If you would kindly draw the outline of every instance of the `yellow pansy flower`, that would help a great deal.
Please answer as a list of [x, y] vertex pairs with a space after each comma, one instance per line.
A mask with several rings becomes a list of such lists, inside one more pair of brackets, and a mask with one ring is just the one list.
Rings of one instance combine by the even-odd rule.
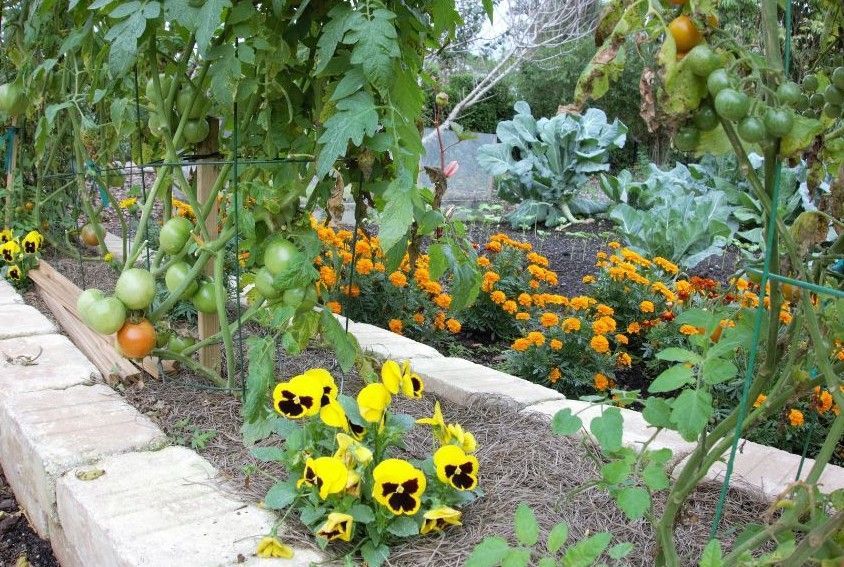
[[315, 458], [309, 458], [307, 459], [302, 478], [297, 481], [297, 488], [304, 486], [314, 486], [318, 488], [321, 499], [326, 499], [329, 495], [338, 493], [343, 491], [346, 487], [348, 479], [348, 470], [341, 459], [331, 456]]
[[458, 490], [471, 490], [477, 487], [479, 463], [476, 457], [466, 454], [464, 450], [455, 445], [444, 445], [434, 453], [433, 459], [438, 479], [442, 482], [449, 485]]
[[392, 458], [383, 461], [377, 465], [373, 471], [374, 486], [372, 492], [373, 498], [395, 515], [414, 515], [420, 508], [422, 495], [426, 488], [427, 481], [423, 472], [404, 460]]
[[325, 538], [329, 541], [335, 540], [350, 541], [352, 535], [354, 524], [354, 520], [352, 516], [348, 514], [336, 512], [330, 512], [326, 521], [318, 530], [316, 535]]
[[376, 383], [365, 386], [359, 393], [357, 397], [358, 409], [362, 418], [368, 422], [373, 423], [380, 422], [386, 409], [390, 404], [391, 398], [388, 388], [383, 383]]
[[452, 508], [444, 506], [439, 506], [425, 512], [423, 516], [423, 524], [420, 533], [424, 535], [431, 532], [438, 532], [451, 525], [462, 525], [461, 520], [462, 513]]

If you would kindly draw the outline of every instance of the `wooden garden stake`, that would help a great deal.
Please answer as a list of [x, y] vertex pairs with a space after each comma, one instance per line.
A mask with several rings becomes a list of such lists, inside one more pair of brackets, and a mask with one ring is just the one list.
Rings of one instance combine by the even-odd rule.
[[[197, 201], [203, 206], [209, 198], [219, 173], [219, 167], [213, 164], [199, 164], [197, 168]], [[216, 159], [219, 124], [217, 118], [208, 118], [210, 129], [208, 137], [198, 146], [198, 152], [202, 155], [213, 156], [200, 161], [212, 161]], [[221, 344], [214, 344], [199, 349], [199, 362], [204, 366], [215, 371], [219, 371], [222, 363]], [[219, 318], [217, 314], [198, 313], [198, 333], [200, 341], [219, 332], [220, 328]], [[211, 209], [205, 221], [206, 228], [211, 239], [215, 238], [219, 235], [218, 220], [218, 206], [216, 203]], [[205, 275], [213, 278], [213, 262], [209, 262], [205, 268]]]

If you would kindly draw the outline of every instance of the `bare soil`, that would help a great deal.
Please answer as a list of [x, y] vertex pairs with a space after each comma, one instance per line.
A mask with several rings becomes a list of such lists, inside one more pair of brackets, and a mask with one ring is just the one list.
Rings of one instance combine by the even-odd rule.
[[60, 567], [54, 556], [49, 542], [39, 538], [30, 525], [26, 517], [20, 509], [13, 493], [6, 480], [1, 468], [0, 471], [0, 566]]

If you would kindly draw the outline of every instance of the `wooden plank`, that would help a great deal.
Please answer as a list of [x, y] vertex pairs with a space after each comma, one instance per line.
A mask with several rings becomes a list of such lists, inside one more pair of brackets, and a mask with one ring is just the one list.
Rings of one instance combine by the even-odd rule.
[[[103, 360], [106, 370], [96, 364], [104, 376], [109, 376], [114, 361], [119, 360], [122, 371], [117, 376], [122, 379], [139, 377], [139, 366], [152, 376], [159, 378], [158, 359], [154, 357], [145, 357], [139, 364], [124, 358], [116, 349], [111, 339], [97, 333], [84, 324], [76, 310], [76, 302], [81, 290], [46, 261], [40, 260], [37, 268], [27, 273], [38, 288], [39, 292], [71, 339], [75, 344], [74, 335], [82, 334], [84, 346], [95, 345], [97, 350], [90, 352], [81, 345], [76, 345], [93, 361], [96, 356], [105, 353]], [[162, 361], [165, 372], [172, 371], [175, 367], [172, 361]]]
[[[211, 191], [217, 179], [220, 170], [215, 164], [204, 164], [200, 163], [197, 167], [197, 200], [202, 206], [211, 196]], [[222, 364], [222, 352], [220, 343], [201, 348], [199, 352], [199, 362], [207, 368], [219, 371]], [[198, 336], [200, 341], [219, 332], [220, 328], [220, 322], [217, 314], [210, 314], [198, 313]], [[219, 132], [219, 121], [215, 118], [208, 118], [210, 128], [208, 137], [199, 147], [199, 153], [205, 155], [213, 155], [218, 151], [217, 143]], [[218, 207], [215, 203], [205, 221], [205, 226], [209, 234], [210, 239], [214, 239], [219, 234], [218, 227]], [[205, 275], [213, 278], [213, 263], [209, 262], [205, 268]]]
[[139, 379], [141, 375], [140, 370], [128, 360], [118, 354], [108, 341], [87, 327], [57, 299], [49, 293], [39, 290], [41, 297], [50, 309], [58, 322], [66, 332], [71, 341], [88, 357], [97, 368], [108, 383], [112, 383], [116, 381], [133, 381]]

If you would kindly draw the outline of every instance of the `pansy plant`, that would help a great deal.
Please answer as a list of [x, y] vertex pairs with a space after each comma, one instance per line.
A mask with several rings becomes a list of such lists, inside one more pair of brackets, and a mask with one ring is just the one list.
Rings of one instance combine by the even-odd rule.
[[[479, 496], [480, 466], [476, 456], [477, 444], [475, 437], [458, 423], [448, 423], [437, 401], [432, 416], [416, 418], [390, 411], [395, 395], [414, 400], [423, 398], [424, 382], [408, 363], [387, 360], [381, 368], [379, 381], [367, 384], [353, 397], [341, 392], [331, 374], [326, 369], [313, 369], [275, 384], [271, 400], [274, 418], [267, 420], [273, 432], [283, 440], [283, 447], [267, 446], [253, 449], [253, 455], [262, 460], [280, 462], [287, 471], [287, 479], [276, 482], [263, 500], [267, 508], [298, 512], [301, 521], [311, 529], [321, 547], [335, 541], [351, 542], [369, 565], [381, 565], [389, 555], [389, 545], [398, 538], [436, 533], [462, 524], [461, 507]], [[410, 458], [403, 451], [405, 434], [417, 424], [430, 427], [435, 448], [431, 456], [421, 461]]]
[[23, 281], [28, 271], [36, 266], [38, 261], [38, 255], [44, 244], [44, 239], [42, 234], [36, 230], [31, 230], [22, 236], [16, 237], [14, 230], [4, 228], [0, 233], [0, 274], [14, 284]]

